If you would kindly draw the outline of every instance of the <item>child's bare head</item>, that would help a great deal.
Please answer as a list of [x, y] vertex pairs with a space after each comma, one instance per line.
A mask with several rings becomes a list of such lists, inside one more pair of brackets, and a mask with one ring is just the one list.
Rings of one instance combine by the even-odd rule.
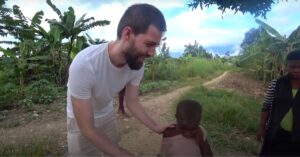
[[199, 125], [201, 121], [202, 112], [202, 108], [201, 104], [196, 101], [192, 100], [182, 100], [177, 104], [176, 115], [177, 122], [179, 126], [188, 129], [192, 129], [199, 126]]

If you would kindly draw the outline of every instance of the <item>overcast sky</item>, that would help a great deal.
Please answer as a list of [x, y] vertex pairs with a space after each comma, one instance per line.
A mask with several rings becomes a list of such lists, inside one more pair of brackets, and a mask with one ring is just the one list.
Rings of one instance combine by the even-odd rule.
[[[116, 32], [118, 21], [127, 7], [135, 3], [141, 3], [141, 2], [153, 4], [161, 10], [165, 16], [167, 23], [167, 31], [165, 35], [167, 38], [166, 42], [169, 47], [171, 52], [183, 52], [184, 48], [184, 45], [191, 43], [193, 44], [195, 40], [211, 52], [224, 51], [218, 53], [223, 53], [226, 51], [230, 51], [233, 53], [237, 53], [240, 44], [244, 37], [244, 33], [253, 27], [257, 28], [258, 27], [253, 16], [249, 14], [245, 14], [239, 13], [235, 14], [228, 9], [225, 14], [218, 10], [216, 6], [212, 6], [209, 8], [200, 9], [193, 10], [187, 6], [189, 0], [130, 0], [126, 1], [116, 0], [51, 0], [62, 12], [66, 11], [70, 5], [74, 8], [77, 19], [86, 13], [86, 17], [93, 17], [97, 20], [107, 20], [111, 21], [111, 24], [107, 26], [94, 28], [88, 31], [88, 32], [92, 38], [101, 38], [109, 41], [116, 39]], [[267, 19], [259, 18], [270, 25], [277, 30], [283, 35], [288, 35], [300, 25], [300, 1], [292, 0], [287, 1], [281, 1], [273, 5], [271, 10], [267, 15]], [[59, 18], [54, 11], [47, 5], [46, 0], [8, 0], [6, 5], [10, 6], [17, 4], [25, 15], [30, 18], [38, 11], [43, 10], [44, 12], [44, 19]], [[46, 29], [49, 25], [44, 21], [43, 25]]]

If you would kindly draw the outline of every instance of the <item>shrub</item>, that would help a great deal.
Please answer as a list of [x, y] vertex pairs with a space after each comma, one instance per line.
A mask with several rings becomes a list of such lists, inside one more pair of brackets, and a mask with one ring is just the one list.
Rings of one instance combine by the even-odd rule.
[[57, 96], [58, 91], [56, 86], [48, 81], [44, 79], [42, 79], [38, 81], [35, 81], [25, 88], [25, 98], [22, 102], [26, 104], [25, 105], [40, 104], [49, 104], [54, 101]]

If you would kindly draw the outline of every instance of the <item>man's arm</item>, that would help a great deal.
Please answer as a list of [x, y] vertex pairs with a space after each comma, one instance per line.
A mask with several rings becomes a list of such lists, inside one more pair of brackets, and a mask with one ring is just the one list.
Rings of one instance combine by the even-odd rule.
[[257, 138], [259, 142], [262, 142], [264, 138], [266, 130], [266, 124], [269, 116], [269, 112], [267, 111], [263, 111], [262, 110], [261, 115], [260, 121], [259, 128], [257, 135]]
[[133, 115], [135, 117], [138, 119], [149, 128], [154, 131], [158, 133], [162, 133], [167, 127], [171, 127], [171, 125], [161, 125], [156, 123], [146, 112], [143, 107], [140, 103], [138, 96], [139, 92], [138, 90], [138, 86], [131, 85], [129, 82], [126, 87], [125, 96], [127, 107]]
[[269, 116], [273, 103], [275, 95], [275, 88], [277, 80], [275, 79], [276, 80], [272, 80], [269, 85], [265, 95], [265, 98], [261, 114], [260, 119], [259, 129], [257, 134], [257, 138], [259, 142], [262, 142], [264, 138], [266, 131], [266, 127]]
[[111, 156], [132, 156], [132, 154], [131, 154], [111, 141], [104, 133], [97, 131], [94, 125], [94, 119], [92, 107], [90, 100], [86, 100], [78, 99], [72, 96], [71, 98], [73, 107], [74, 114], [77, 121], [79, 127], [83, 136], [93, 143], [97, 148], [106, 154], [110, 155]]

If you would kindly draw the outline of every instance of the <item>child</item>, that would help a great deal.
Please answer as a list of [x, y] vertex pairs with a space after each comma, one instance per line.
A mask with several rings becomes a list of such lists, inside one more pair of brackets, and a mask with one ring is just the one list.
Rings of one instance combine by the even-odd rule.
[[126, 112], [125, 111], [125, 107], [124, 102], [125, 104], [124, 99], [125, 97], [126, 85], [118, 94], [119, 105], [118, 112], [119, 113], [125, 117], [125, 118], [129, 118], [131, 116]]
[[119, 105], [118, 112], [122, 113], [120, 114], [125, 114], [125, 112], [124, 99], [125, 95], [126, 85], [118, 94]]
[[211, 149], [207, 140], [206, 134], [203, 127], [199, 124], [201, 124], [202, 107], [198, 102], [191, 100], [182, 100], [177, 106], [176, 113], [176, 117], [177, 123], [174, 128], [168, 128], [163, 132], [163, 136], [160, 153], [160, 156], [213, 156]]
[[287, 56], [287, 68], [288, 74], [278, 79], [272, 81], [266, 93], [266, 96], [261, 115], [260, 125], [257, 137], [259, 141], [263, 143], [262, 149], [259, 156], [300, 156], [300, 95], [298, 91], [300, 87], [300, 50], [291, 52]]

